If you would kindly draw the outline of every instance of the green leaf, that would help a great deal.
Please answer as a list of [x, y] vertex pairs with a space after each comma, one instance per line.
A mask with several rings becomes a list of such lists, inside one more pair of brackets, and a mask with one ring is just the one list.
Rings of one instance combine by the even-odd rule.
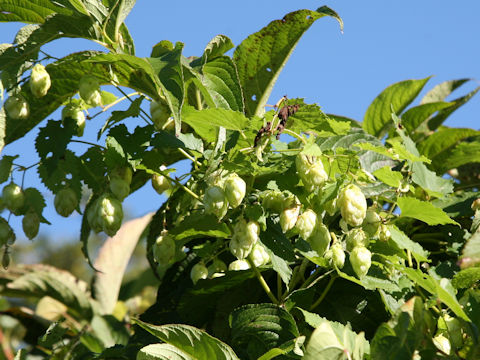
[[68, 313], [78, 320], [88, 320], [94, 315], [94, 310], [91, 298], [87, 290], [87, 284], [76, 278], [68, 272], [44, 265], [29, 265], [25, 271], [12, 281], [0, 288], [0, 292], [7, 296], [41, 298], [44, 296], [49, 296], [67, 306]]
[[428, 252], [423, 249], [421, 245], [413, 241], [403, 232], [395, 225], [388, 225], [388, 229], [390, 230], [391, 236], [392, 241], [401, 249], [410, 251], [418, 262], [422, 261], [428, 261]]
[[468, 138], [476, 136], [480, 136], [480, 131], [466, 128], [446, 128], [442, 127], [437, 131], [418, 144], [418, 151], [432, 160], [432, 166], [436, 169], [444, 169], [443, 163], [449, 160], [453, 149], [459, 142]]
[[234, 47], [234, 45], [231, 40], [231, 39], [224, 35], [217, 35], [208, 43], [204, 50], [203, 54], [201, 58], [201, 63], [203, 64], [214, 59], [223, 55], [228, 51]]
[[206, 215], [195, 212], [185, 217], [181, 223], [175, 227], [171, 229], [170, 234], [175, 235], [176, 240], [192, 239], [202, 237], [210, 237], [227, 238], [231, 236], [231, 232], [226, 224], [218, 221], [218, 219], [213, 215], [210, 214]]
[[0, 183], [5, 183], [3, 182], [7, 181], [10, 176], [11, 171], [13, 163], [14, 160], [20, 156], [18, 155], [12, 156], [4, 155], [0, 161]]
[[364, 359], [364, 355], [369, 354], [369, 344], [363, 333], [358, 334], [351, 330], [350, 326], [346, 326], [342, 324], [322, 319], [322, 321], [317, 327], [312, 334], [306, 348], [305, 355], [302, 359], [309, 360], [342, 360], [346, 358], [354, 360], [359, 360]]
[[450, 95], [452, 92], [465, 83], [471, 80], [466, 78], [465, 79], [461, 79], [446, 81], [439, 84], [434, 87], [429, 91], [425, 95], [422, 99], [420, 103], [421, 104], [444, 101], [446, 97]]
[[219, 56], [207, 62], [202, 68], [203, 75], [202, 80], [203, 85], [207, 88], [214, 101], [217, 108], [229, 109], [243, 113], [244, 107], [242, 90], [240, 84], [236, 68], [230, 57], [224, 56]]
[[456, 146], [451, 152], [447, 159], [442, 163], [437, 165], [440, 167], [441, 165], [440, 171], [444, 171], [461, 166], [466, 164], [473, 163], [480, 163], [480, 141], [474, 141], [472, 142], [463, 142]]
[[257, 358], [267, 351], [299, 336], [300, 335], [294, 319], [291, 314], [284, 309], [276, 305], [270, 304], [249, 304], [236, 309], [232, 313], [229, 320], [232, 330], [231, 338], [232, 344], [242, 358]]
[[432, 203], [419, 200], [415, 198], [409, 197], [400, 197], [397, 201], [398, 206], [401, 210], [401, 216], [414, 218], [422, 221], [430, 225], [447, 224], [451, 224], [460, 225], [449, 217], [444, 211], [439, 208], [435, 207]]
[[[110, 237], [104, 242], [99, 251], [95, 261], [94, 266], [98, 271], [94, 274], [93, 287], [96, 295], [95, 298], [98, 301], [102, 314], [112, 314], [116, 305], [124, 274], [132, 254], [143, 232], [151, 220], [153, 213], [150, 213], [142, 217], [130, 220], [122, 225], [114, 237]], [[110, 344], [105, 343], [106, 347], [112, 346], [116, 343]], [[100, 334], [96, 334], [101, 338]]]
[[436, 112], [452, 105], [454, 103], [444, 102], [433, 102], [431, 103], [427, 103], [416, 106], [409, 109], [401, 116], [402, 120], [402, 125], [404, 125], [408, 132], [411, 133], [419, 129], [417, 128]]
[[44, 347], [48, 349], [52, 349], [55, 344], [62, 340], [64, 335], [67, 333], [68, 329], [64, 327], [58, 322], [54, 322], [50, 324], [45, 334], [38, 339], [38, 345]]
[[466, 321], [470, 321], [470, 320], [458, 302], [455, 296], [453, 295], [447, 290], [445, 285], [443, 284], [444, 280], [447, 281], [447, 279], [438, 280], [428, 274], [423, 273], [421, 270], [417, 269], [408, 268], [400, 265], [395, 265], [417, 285], [421, 287], [431, 294], [435, 296], [437, 301], [440, 301], [450, 308], [456, 315]]
[[194, 359], [202, 360], [219, 359], [232, 360], [238, 358], [231, 348], [226, 344], [204, 331], [188, 325], [168, 325], [158, 326], [150, 324], [135, 319], [132, 321], [167, 344], [174, 346], [184, 353], [189, 355]]
[[106, 349], [113, 346], [116, 344], [127, 345], [129, 338], [129, 333], [124, 324], [113, 316], [111, 315], [96, 315], [91, 319], [90, 325], [95, 335], [103, 344]]
[[238, 70], [240, 80], [244, 93], [246, 109], [246, 114], [250, 116], [254, 115], [263, 116], [264, 107], [270, 96], [273, 86], [290, 55], [304, 32], [318, 19], [325, 16], [333, 16], [339, 23], [342, 29], [343, 23], [339, 16], [331, 9], [324, 6], [315, 11], [307, 10], [300, 10], [288, 14], [281, 20], [275, 20], [259, 31], [251, 35], [236, 48], [233, 58]]
[[91, 229], [87, 219], [87, 214], [94, 202], [98, 199], [99, 195], [94, 193], [90, 198], [86, 204], [82, 219], [80, 234], [80, 240], [82, 253], [87, 261], [87, 262], [92, 269], [96, 271], [96, 270], [91, 259], [88, 247]]
[[182, 120], [193, 128], [197, 134], [207, 142], [214, 142], [216, 139], [219, 127], [223, 127], [226, 129], [233, 130], [241, 132], [247, 128], [248, 120], [241, 112], [217, 108], [217, 109], [194, 110], [193, 108], [185, 108], [182, 116]]
[[111, 116], [107, 119], [105, 123], [97, 135], [97, 140], [99, 140], [102, 134], [108, 129], [119, 122], [127, 118], [132, 117], [138, 117], [140, 114], [140, 108], [141, 104], [145, 97], [141, 96], [132, 101], [132, 102], [126, 111], [117, 111], [119, 110], [112, 111]]
[[72, 13], [60, 7], [49, 1], [41, 0], [0, 0], [0, 7], [2, 11], [0, 13], [0, 22], [6, 22], [8, 21], [13, 22], [36, 23], [43, 23], [49, 15], [60, 12], [67, 14]]
[[24, 189], [25, 201], [24, 209], [21, 213], [25, 213], [29, 210], [33, 210], [39, 217], [41, 222], [45, 223], [50, 224], [43, 216], [43, 210], [46, 206], [45, 200], [43, 196], [40, 191], [35, 188], [28, 188]]
[[367, 133], [371, 134], [379, 138], [383, 137], [387, 130], [391, 119], [392, 107], [395, 114], [400, 114], [417, 96], [423, 88], [430, 77], [424, 79], [403, 81], [393, 84], [388, 87], [377, 96], [367, 110], [363, 122], [363, 127]]
[[460, 267], [465, 268], [477, 265], [480, 261], [480, 231], [477, 229], [467, 241], [462, 251], [462, 255], [460, 259]]
[[459, 272], [455, 274], [452, 280], [452, 285], [457, 289], [467, 289], [473, 287], [480, 279], [480, 267], [473, 267], [471, 268], [464, 269]]
[[480, 86], [470, 92], [466, 95], [455, 99], [451, 101], [454, 104], [450, 106], [439, 111], [437, 115], [428, 120], [427, 126], [429, 130], [435, 130], [442, 125], [445, 120], [455, 111], [470, 100], [480, 89]]
[[386, 166], [385, 166], [373, 172], [373, 175], [378, 179], [388, 185], [392, 187], [397, 188], [400, 186], [403, 179], [403, 174], [397, 171], [393, 171], [390, 167]]
[[172, 345], [163, 343], [164, 344], [151, 344], [141, 348], [137, 355], [136, 360], [192, 360], [196, 358], [187, 354], [183, 352], [176, 347]]

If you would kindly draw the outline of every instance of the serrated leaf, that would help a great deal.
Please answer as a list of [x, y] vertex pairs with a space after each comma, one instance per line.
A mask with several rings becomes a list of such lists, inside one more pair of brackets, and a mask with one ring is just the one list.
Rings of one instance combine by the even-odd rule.
[[207, 62], [202, 68], [202, 82], [208, 90], [217, 108], [229, 109], [243, 113], [244, 107], [244, 103], [243, 96], [236, 68], [230, 57], [224, 56], [219, 56]]
[[419, 200], [415, 198], [409, 197], [401, 197], [397, 199], [397, 203], [401, 211], [401, 216], [414, 218], [423, 221], [429, 225], [448, 224], [452, 224], [459, 225], [458, 223], [449, 217], [444, 211], [439, 208], [435, 207], [432, 203]]
[[436, 163], [440, 167], [439, 171], [444, 171], [458, 167], [465, 164], [474, 163], [480, 163], [480, 141], [474, 141], [472, 142], [463, 142], [456, 146], [445, 160], [443, 163]]
[[363, 126], [366, 132], [380, 138], [385, 134], [391, 119], [392, 108], [396, 115], [401, 113], [417, 96], [423, 88], [430, 77], [423, 79], [402, 81], [391, 85], [381, 92], [374, 100], [367, 110], [364, 117]]
[[391, 235], [392, 240], [400, 249], [407, 250], [411, 251], [411, 252], [418, 262], [423, 261], [428, 261], [428, 252], [423, 249], [421, 245], [413, 241], [403, 232], [395, 225], [388, 225]]
[[417, 130], [422, 130], [418, 129], [420, 125], [426, 121], [431, 116], [438, 111], [448, 107], [454, 103], [444, 102], [433, 102], [431, 103], [427, 103], [416, 106], [409, 109], [402, 114], [402, 125], [404, 125], [408, 132], [411, 133]]
[[82, 219], [80, 233], [81, 250], [90, 267], [95, 271], [97, 271], [94, 266], [89, 253], [88, 244], [90, 236], [91, 229], [87, 219], [88, 212], [95, 202], [98, 199], [99, 195], [94, 193], [87, 202]]
[[299, 336], [299, 332], [294, 319], [291, 314], [284, 309], [276, 305], [270, 304], [251, 304], [240, 307], [234, 310], [230, 316], [229, 322], [232, 329], [232, 344], [242, 358], [257, 358], [267, 351]]
[[378, 179], [388, 185], [395, 188], [401, 187], [400, 186], [403, 179], [403, 175], [399, 172], [397, 171], [393, 171], [390, 167], [386, 166], [385, 166], [373, 172], [373, 175]]
[[179, 134], [178, 139], [184, 144], [185, 148], [190, 149], [188, 150], [193, 150], [201, 154], [202, 154], [204, 150], [203, 141], [195, 136], [194, 134], [190, 133], [186, 134]]
[[447, 97], [455, 90], [462, 85], [472, 79], [464, 78], [466, 79], [461, 79], [446, 81], [439, 84], [434, 87], [429, 91], [425, 95], [422, 99], [420, 103], [421, 104], [443, 101]]
[[94, 264], [94, 267], [99, 271], [94, 274], [93, 287], [95, 291], [96, 299], [99, 303], [101, 314], [112, 314], [117, 301], [123, 277], [132, 253], [136, 246], [141, 235], [153, 216], [153, 212], [142, 217], [134, 219], [124, 223], [113, 237], [110, 237], [105, 241], [100, 249]]
[[358, 334], [351, 330], [350, 326], [346, 326], [342, 324], [322, 319], [323, 320], [317, 327], [312, 334], [306, 348], [305, 355], [302, 359], [309, 360], [337, 360], [346, 359], [346, 353], [351, 360], [360, 360], [364, 359], [365, 354], [369, 354], [369, 344], [363, 333]]
[[76, 129], [73, 125], [73, 121], [69, 121], [64, 124], [60, 121], [49, 120], [46, 126], [40, 129], [35, 141], [35, 147], [39, 156], [42, 160], [46, 159], [47, 155], [51, 154], [48, 158], [51, 159], [46, 166], [49, 166], [48, 170], [53, 171], [56, 167], [59, 160], [64, 157], [67, 147], [71, 139], [76, 132]]
[[92, 319], [90, 323], [93, 333], [103, 344], [104, 348], [113, 347], [115, 344], [126, 345], [129, 339], [129, 333], [127, 329], [123, 323], [117, 319], [112, 315], [95, 315]]
[[151, 344], [141, 348], [136, 357], [136, 360], [192, 360], [196, 358], [186, 354], [176, 347], [172, 345], [163, 343], [164, 344]]
[[83, 182], [93, 191], [98, 193], [102, 191], [105, 186], [107, 180], [105, 176], [107, 171], [106, 164], [106, 159], [104, 160], [104, 156], [107, 156], [102, 150], [97, 147], [90, 147], [85, 153], [80, 156], [80, 175]]
[[0, 4], [2, 11], [0, 14], [0, 21], [4, 22], [9, 21], [32, 23], [43, 23], [48, 16], [57, 12], [62, 12], [67, 14], [71, 13], [51, 2], [39, 0], [20, 0], [16, 1], [2, 0]]
[[480, 279], [480, 267], [473, 267], [471, 268], [464, 269], [459, 272], [455, 274], [452, 280], [452, 285], [457, 289], [467, 289], [473, 287]]
[[201, 237], [210, 237], [227, 238], [231, 236], [231, 232], [226, 224], [218, 221], [218, 220], [214, 215], [208, 214], [210, 215], [200, 214], [196, 212], [185, 217], [181, 223], [174, 228], [171, 229], [170, 234], [174, 235], [177, 240], [191, 239]]
[[204, 331], [188, 325], [167, 325], [159, 326], [153, 325], [134, 319], [135, 323], [164, 342], [173, 346], [195, 359], [202, 360], [218, 359], [219, 360], [233, 360], [238, 358], [232, 349], [226, 344]]
[[45, 200], [42, 194], [35, 188], [28, 188], [24, 190], [25, 200], [24, 211], [22, 212], [26, 212], [29, 210], [33, 210], [39, 217], [41, 222], [45, 223], [50, 224], [43, 216], [43, 210], [46, 206]]
[[397, 265], [401, 271], [411, 279], [417, 285], [421, 287], [436, 297], [438, 301], [440, 301], [450, 308], [456, 315], [466, 321], [470, 321], [470, 320], [462, 308], [455, 296], [445, 289], [441, 282], [430, 275], [422, 272], [421, 270], [417, 269], [408, 268], [403, 266]]
[[248, 116], [256, 115], [263, 116], [264, 108], [272, 90], [273, 86], [285, 64], [303, 33], [318, 19], [325, 16], [331, 16], [337, 19], [342, 29], [344, 23], [334, 11], [327, 7], [320, 7], [317, 11], [301, 10], [287, 14], [282, 20], [275, 20], [259, 31], [251, 35], [236, 48], [233, 58], [238, 70], [240, 80], [244, 93], [246, 112]]
[[18, 155], [12, 156], [4, 155], [0, 161], [0, 183], [3, 183], [8, 180], [8, 179], [10, 175], [13, 163], [14, 160], [20, 156]]
[[208, 142], [214, 142], [217, 136], [219, 127], [223, 127], [226, 129], [233, 130], [241, 132], [247, 128], [248, 120], [241, 112], [217, 108], [215, 109], [205, 109], [200, 111], [189, 108], [184, 110], [182, 117], [183, 121], [192, 127], [198, 135]]
[[202, 64], [208, 61], [210, 61], [225, 54], [228, 51], [234, 47], [234, 45], [231, 40], [231, 39], [224, 35], [217, 35], [208, 43], [204, 50], [201, 60]]

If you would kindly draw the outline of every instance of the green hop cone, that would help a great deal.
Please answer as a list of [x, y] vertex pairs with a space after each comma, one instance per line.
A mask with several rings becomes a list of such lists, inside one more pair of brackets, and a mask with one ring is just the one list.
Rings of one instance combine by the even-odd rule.
[[130, 193], [130, 185], [123, 179], [117, 176], [115, 176], [110, 178], [109, 187], [114, 196], [121, 201], [123, 201]]
[[218, 277], [223, 276], [226, 271], [227, 271], [227, 267], [225, 263], [219, 259], [215, 259], [212, 263], [212, 264], [208, 266], [208, 277], [210, 278], [214, 278]]
[[171, 114], [170, 108], [164, 99], [160, 99], [159, 101], [152, 101], [150, 104], [150, 114], [156, 130], [163, 130], [166, 125]]
[[253, 247], [253, 248], [249, 255], [250, 258], [256, 267], [260, 266], [265, 265], [271, 261], [270, 257], [268, 253], [265, 249], [261, 244], [257, 242]]
[[234, 173], [227, 178], [224, 184], [225, 190], [225, 194], [228, 201], [232, 208], [235, 208], [240, 205], [243, 200], [245, 196], [246, 190], [246, 184], [244, 180]]
[[361, 246], [365, 247], [368, 245], [369, 241], [365, 232], [360, 228], [355, 228], [351, 230], [346, 234], [346, 247], [348, 251], [352, 251], [355, 247]]
[[12, 245], [15, 241], [16, 237], [14, 232], [10, 225], [8, 224], [7, 220], [1, 217], [0, 218], [0, 247], [2, 247], [6, 245]]
[[308, 209], [299, 216], [295, 225], [301, 237], [306, 240], [311, 236], [315, 228], [317, 220], [317, 216], [315, 212], [313, 210], [309, 209]]
[[350, 261], [353, 269], [357, 275], [360, 279], [364, 277], [368, 272], [371, 265], [371, 258], [372, 254], [368, 249], [362, 246], [354, 248], [350, 255]]
[[340, 269], [342, 269], [344, 265], [345, 261], [345, 252], [343, 249], [341, 244], [337, 242], [337, 243], [333, 244], [331, 248], [332, 253], [331, 260], [333, 265]]
[[387, 225], [383, 224], [382, 223], [379, 227], [377, 236], [380, 241], [386, 242], [390, 239], [391, 235], [391, 233]]
[[367, 209], [365, 219], [363, 220], [362, 227], [365, 232], [369, 237], [373, 237], [377, 235], [377, 232], [381, 223], [381, 219], [378, 213], [372, 209]]
[[76, 135], [80, 137], [83, 136], [85, 125], [86, 124], [85, 119], [85, 115], [81, 108], [72, 104], [73, 105], [68, 105], [63, 108], [62, 111], [62, 121], [65, 121], [65, 119], [70, 118], [74, 120], [77, 127], [77, 133]]
[[113, 177], [118, 177], [125, 181], [128, 185], [130, 185], [132, 181], [133, 174], [132, 170], [129, 166], [125, 166], [123, 167], [118, 167], [112, 170], [111, 175]]
[[236, 257], [241, 260], [245, 259], [250, 253], [253, 247], [258, 240], [260, 230], [259, 225], [256, 221], [251, 221], [247, 223], [245, 219], [239, 219], [237, 223], [234, 228], [234, 232], [231, 240], [229, 246], [231, 253]]
[[221, 187], [213, 185], [208, 187], [205, 192], [203, 200], [205, 208], [205, 213], [209, 214], [213, 214], [220, 219], [224, 217], [228, 209], [228, 201], [225, 195], [224, 191]]
[[251, 269], [249, 263], [245, 260], [235, 260], [229, 264], [228, 269], [230, 271], [238, 271]]
[[22, 227], [25, 234], [30, 240], [36, 237], [38, 233], [39, 229], [40, 221], [39, 217], [35, 211], [28, 211], [24, 216], [22, 220]]
[[156, 192], [160, 195], [164, 193], [166, 191], [171, 189], [172, 185], [169, 179], [166, 177], [162, 175], [158, 174], [153, 174], [151, 180], [152, 186]]
[[328, 174], [325, 172], [323, 164], [319, 158], [315, 156], [306, 155], [305, 153], [299, 153], [296, 158], [296, 168], [297, 172], [303, 183], [307, 191], [313, 191], [323, 186], [323, 185], [328, 178]]
[[38, 98], [42, 97], [46, 95], [51, 85], [51, 80], [49, 75], [44, 66], [40, 64], [36, 64], [33, 68], [31, 74], [29, 82], [30, 88], [33, 95]]
[[296, 205], [293, 207], [284, 209], [281, 213], [280, 216], [280, 223], [282, 230], [283, 234], [295, 227], [295, 225], [297, 222], [299, 216], [300, 206], [301, 205]]
[[325, 225], [320, 223], [321, 224], [317, 224], [311, 235], [307, 241], [311, 245], [312, 250], [316, 251], [319, 256], [323, 256], [325, 252], [328, 248], [331, 240], [331, 236], [328, 229]]
[[5, 250], [2, 257], [2, 267], [6, 270], [7, 270], [9, 266], [11, 261], [11, 257], [9, 252], [8, 252], [6, 248]]
[[207, 279], [208, 275], [208, 270], [206, 266], [201, 263], [196, 263], [192, 268], [190, 274], [191, 279], [194, 284], [195, 284], [201, 279]]
[[98, 233], [102, 231], [102, 226], [103, 226], [101, 218], [99, 216], [99, 209], [100, 201], [98, 201], [102, 198], [97, 198], [94, 202], [90, 204], [87, 211], [86, 212], [87, 220], [90, 227], [95, 233]]
[[100, 106], [102, 105], [102, 101], [99, 83], [95, 77], [89, 76], [88, 75], [82, 77], [79, 84], [79, 93], [81, 98], [89, 105], [93, 107]]
[[340, 193], [338, 201], [338, 205], [340, 208], [342, 217], [348, 225], [356, 227], [361, 225], [366, 215], [367, 205], [365, 197], [359, 187], [353, 184], [349, 184]]
[[56, 195], [54, 201], [54, 205], [56, 210], [58, 214], [64, 217], [68, 217], [77, 207], [79, 202], [76, 193], [70, 188], [64, 188], [59, 191]]
[[105, 195], [100, 198], [97, 210], [97, 215], [101, 218], [102, 229], [106, 234], [110, 236], [114, 236], [117, 232], [121, 226], [123, 218], [123, 211], [121, 202], [114, 197], [109, 195]]
[[5, 101], [4, 106], [6, 113], [13, 119], [24, 119], [28, 118], [29, 114], [29, 106], [26, 100], [20, 95], [12, 95]]
[[285, 195], [281, 191], [273, 190], [266, 190], [262, 195], [262, 204], [264, 208], [272, 211], [276, 213], [281, 213], [285, 207]]
[[168, 265], [174, 262], [176, 249], [175, 242], [174, 238], [165, 231], [159, 236], [158, 236], [153, 247], [153, 256], [156, 262], [163, 265]]
[[25, 196], [23, 191], [21, 187], [12, 182], [3, 188], [2, 194], [2, 198], [6, 208], [14, 213], [16, 213], [24, 206], [25, 202]]

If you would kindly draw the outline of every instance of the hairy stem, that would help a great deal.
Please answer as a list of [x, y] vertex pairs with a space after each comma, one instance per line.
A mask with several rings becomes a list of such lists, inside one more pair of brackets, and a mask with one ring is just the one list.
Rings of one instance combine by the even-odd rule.
[[278, 305], [279, 303], [277, 299], [273, 293], [272, 292], [265, 280], [255, 265], [248, 257], [247, 259], [246, 259], [250, 266], [253, 270], [262, 287], [267, 295], [274, 304]]

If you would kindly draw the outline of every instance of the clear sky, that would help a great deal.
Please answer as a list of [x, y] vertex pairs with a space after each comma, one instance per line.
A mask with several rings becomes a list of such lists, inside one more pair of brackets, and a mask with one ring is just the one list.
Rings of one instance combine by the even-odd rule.
[[[475, 81], [454, 93], [453, 99], [478, 86], [480, 75], [480, 46], [478, 41], [480, 33], [480, 2], [476, 1], [416, 0], [390, 1], [380, 0], [358, 1], [295, 1], [247, 0], [236, 2], [212, 0], [198, 1], [171, 1], [139, 0], [126, 22], [135, 41], [138, 56], [149, 56], [152, 46], [161, 40], [180, 41], [185, 43], [184, 56], [200, 55], [208, 41], [219, 33], [229, 36], [235, 45], [273, 20], [281, 18], [287, 13], [299, 9], [315, 9], [323, 5], [329, 6], [340, 14], [345, 23], [344, 34], [340, 33], [338, 23], [332, 18], [322, 18], [313, 25], [301, 40], [276, 84], [270, 103], [274, 103], [283, 95], [293, 98], [304, 97], [307, 103], [318, 103], [325, 112], [342, 115], [361, 120], [369, 104], [388, 85], [402, 80], [423, 78], [434, 74], [424, 92], [442, 81], [468, 77]], [[41, 227], [41, 231], [55, 237], [79, 237], [80, 215], [64, 219], [57, 215], [53, 208], [53, 195], [41, 186], [49, 206], [44, 215], [55, 225]], [[145, 188], [127, 198], [123, 204], [132, 216], [140, 216], [159, 207], [163, 199], [154, 193], [148, 184]], [[479, 128], [480, 98], [479, 96], [453, 114], [446, 124], [450, 126]], [[20, 153], [25, 166], [34, 162], [36, 158], [33, 142], [39, 127], [28, 137], [6, 147], [2, 154]], [[62, 56], [73, 51], [100, 48], [91, 42], [69, 39], [55, 42], [45, 48], [51, 55]], [[1, 23], [0, 28], [0, 43], [13, 41], [14, 35], [21, 25]], [[28, 172], [26, 186], [38, 186], [36, 172]], [[94, 139], [95, 132], [103, 123], [87, 124], [87, 135]], [[24, 237], [18, 217], [12, 221], [19, 239]]]

